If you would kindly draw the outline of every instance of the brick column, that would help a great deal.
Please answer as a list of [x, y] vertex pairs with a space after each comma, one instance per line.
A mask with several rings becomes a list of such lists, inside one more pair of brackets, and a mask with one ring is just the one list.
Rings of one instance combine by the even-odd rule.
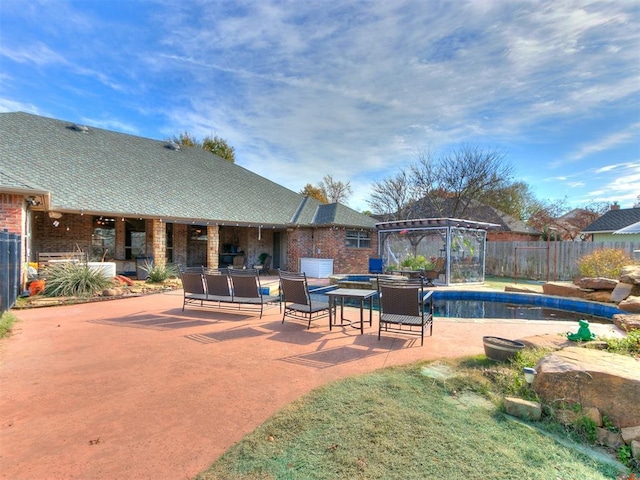
[[208, 225], [207, 228], [207, 267], [215, 269], [219, 267], [219, 254], [220, 238], [219, 227], [216, 225]]
[[166, 227], [165, 223], [158, 219], [154, 219], [150, 222], [152, 223], [151, 234], [151, 254], [153, 258], [154, 264], [159, 266], [166, 264]]

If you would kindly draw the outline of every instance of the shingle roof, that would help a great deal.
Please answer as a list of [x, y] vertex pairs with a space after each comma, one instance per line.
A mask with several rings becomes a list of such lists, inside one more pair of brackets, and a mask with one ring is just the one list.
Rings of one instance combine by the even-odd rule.
[[472, 201], [463, 214], [457, 213], [454, 214], [454, 205], [455, 199], [445, 199], [440, 209], [434, 205], [426, 197], [415, 204], [412, 208], [411, 218], [438, 218], [453, 217], [473, 221], [490, 223], [500, 225], [494, 230], [535, 235], [542, 233], [519, 220], [494, 208], [474, 200]]
[[[86, 131], [74, 127], [74, 123], [20, 112], [0, 114], [0, 135], [3, 140], [0, 146], [0, 188], [9, 186], [11, 179], [19, 175], [24, 185], [36, 185], [51, 193], [51, 208], [62, 211], [80, 211], [128, 216], [163, 218], [170, 221], [211, 221], [225, 223], [279, 225], [311, 225], [322, 204], [314, 199], [307, 198], [235, 164], [229, 162], [201, 149], [184, 147], [179, 150], [169, 149], [166, 142], [90, 127]], [[341, 205], [338, 211], [349, 211], [335, 220], [347, 219], [355, 226], [375, 227], [375, 220]]]
[[610, 210], [585, 228], [582, 232], [589, 233], [602, 233], [613, 232], [640, 221], [640, 208], [632, 208], [628, 209], [624, 209]]

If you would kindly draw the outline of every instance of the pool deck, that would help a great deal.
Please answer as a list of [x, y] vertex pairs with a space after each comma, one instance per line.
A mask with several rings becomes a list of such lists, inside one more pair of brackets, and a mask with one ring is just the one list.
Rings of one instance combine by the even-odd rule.
[[[556, 335], [572, 329], [566, 322], [436, 318], [433, 337], [426, 337], [423, 348], [416, 337], [385, 334], [377, 341], [377, 321], [362, 334], [350, 327], [329, 329], [327, 318], [314, 323], [308, 330], [305, 322], [282, 321], [278, 306], [266, 310], [261, 320], [253, 311], [189, 307], [182, 312], [182, 290], [153, 295], [75, 305], [13, 311], [18, 319], [12, 336], [0, 341], [0, 479], [191, 479], [282, 407], [315, 388], [335, 380], [409, 362], [483, 354], [482, 337], [488, 335], [517, 339], [547, 334]], [[613, 325], [593, 325], [597, 334], [620, 334]], [[321, 285], [325, 280], [310, 279], [310, 284]], [[262, 283], [271, 284], [278, 279], [266, 277]], [[356, 310], [346, 309], [346, 315], [354, 315]]]

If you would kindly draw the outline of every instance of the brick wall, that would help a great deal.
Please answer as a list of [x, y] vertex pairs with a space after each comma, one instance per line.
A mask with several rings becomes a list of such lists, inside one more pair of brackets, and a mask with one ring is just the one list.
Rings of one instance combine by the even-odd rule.
[[375, 230], [370, 232], [371, 248], [355, 248], [346, 246], [346, 229], [342, 228], [334, 229], [330, 228], [322, 229], [306, 229], [300, 228], [288, 233], [288, 262], [292, 270], [299, 270], [301, 258], [329, 258], [334, 259], [334, 273], [341, 274], [367, 273], [369, 257], [377, 256], [377, 234]]
[[174, 224], [173, 229], [173, 262], [178, 265], [187, 265], [187, 245], [188, 241], [187, 236], [187, 225], [183, 224]]
[[93, 227], [91, 215], [79, 215], [65, 214], [58, 220], [59, 224], [57, 227], [53, 225], [54, 220], [50, 218], [46, 212], [33, 212], [33, 220], [32, 224], [33, 236], [32, 252], [35, 257], [31, 259], [36, 261], [38, 252], [71, 252], [80, 250], [84, 252], [91, 252], [91, 243]]
[[0, 218], [1, 219], [0, 229], [7, 230], [11, 233], [21, 234], [24, 238], [24, 232], [22, 231], [24, 224], [24, 206], [25, 204], [23, 195], [7, 194], [0, 194]]

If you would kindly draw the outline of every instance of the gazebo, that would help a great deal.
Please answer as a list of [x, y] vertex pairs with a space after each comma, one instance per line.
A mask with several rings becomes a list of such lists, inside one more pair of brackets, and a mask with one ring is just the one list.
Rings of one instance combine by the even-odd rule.
[[379, 252], [383, 262], [383, 267], [386, 272], [410, 275], [432, 270], [441, 256], [445, 259], [444, 267], [435, 283], [441, 285], [477, 283], [483, 283], [485, 272], [485, 249], [487, 229], [498, 225], [490, 223], [451, 218], [430, 218], [383, 222], [377, 224]]

